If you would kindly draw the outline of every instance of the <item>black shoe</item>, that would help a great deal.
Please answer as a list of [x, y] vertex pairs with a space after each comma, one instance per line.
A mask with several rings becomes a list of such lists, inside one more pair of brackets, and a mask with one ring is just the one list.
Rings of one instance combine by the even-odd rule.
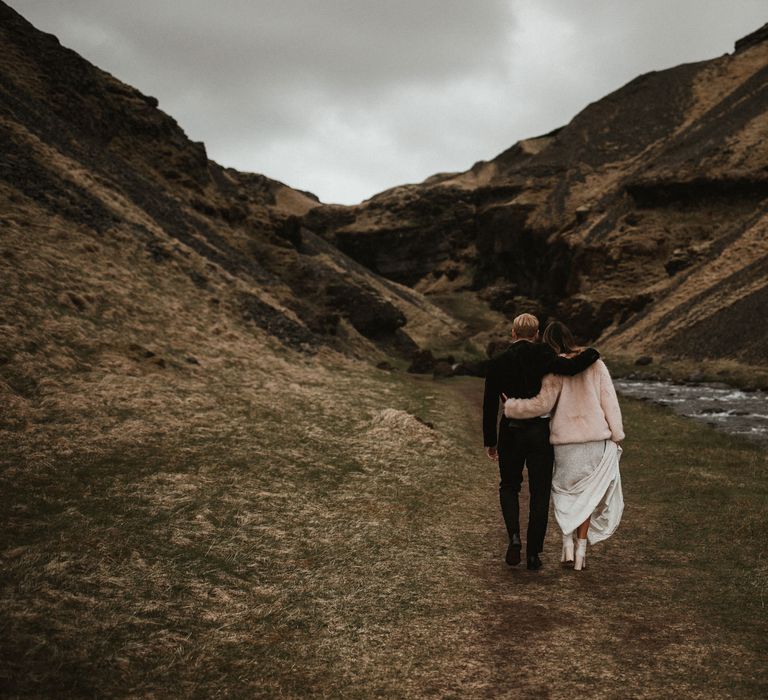
[[505, 560], [508, 565], [514, 566], [520, 563], [521, 559], [521, 544], [519, 543], [512, 542], [508, 547], [506, 554]]
[[541, 568], [542, 564], [541, 560], [537, 554], [533, 555], [529, 555], [527, 558], [527, 570], [537, 570]]

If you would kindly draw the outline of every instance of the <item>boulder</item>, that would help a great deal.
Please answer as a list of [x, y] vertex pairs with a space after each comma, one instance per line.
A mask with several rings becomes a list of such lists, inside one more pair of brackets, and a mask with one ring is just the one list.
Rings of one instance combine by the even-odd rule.
[[518, 293], [519, 287], [517, 283], [511, 282], [498, 282], [482, 290], [478, 293], [478, 297], [488, 302], [490, 308], [494, 310], [502, 310], [505, 303], [511, 299]]
[[427, 374], [433, 372], [435, 365], [435, 358], [430, 350], [419, 350], [413, 355], [411, 363], [407, 370], [409, 373], [420, 374]]
[[383, 298], [366, 289], [355, 285], [344, 283], [335, 283], [328, 286], [326, 290], [330, 306], [342, 313], [359, 333], [371, 339], [375, 339], [392, 334], [406, 324], [406, 317], [397, 307]]
[[577, 223], [581, 224], [588, 220], [591, 209], [587, 206], [580, 206], [576, 208], [575, 212]]
[[532, 314], [541, 320], [547, 316], [546, 309], [542, 303], [534, 299], [525, 296], [517, 295], [504, 302], [500, 310], [509, 318], [512, 319], [521, 314], [526, 313]]
[[433, 368], [433, 378], [445, 378], [453, 376], [453, 367], [451, 363], [444, 361], [437, 361]]
[[464, 361], [453, 364], [453, 376], [466, 376], [485, 377], [488, 363], [487, 361]]
[[696, 261], [696, 256], [692, 251], [685, 249], [675, 249], [670, 257], [665, 264], [664, 267], [667, 273], [670, 277], [691, 266]]

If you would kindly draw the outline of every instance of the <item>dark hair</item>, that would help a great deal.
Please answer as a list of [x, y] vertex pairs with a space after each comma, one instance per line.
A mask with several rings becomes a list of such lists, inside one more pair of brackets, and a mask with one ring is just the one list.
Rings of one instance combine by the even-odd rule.
[[576, 342], [572, 333], [564, 324], [558, 321], [553, 321], [546, 328], [543, 335], [543, 341], [549, 345], [559, 354], [569, 354], [578, 349]]

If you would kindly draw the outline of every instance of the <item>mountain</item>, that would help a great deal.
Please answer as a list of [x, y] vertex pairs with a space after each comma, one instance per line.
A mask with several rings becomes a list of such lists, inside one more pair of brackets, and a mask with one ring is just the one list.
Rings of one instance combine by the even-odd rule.
[[[435, 475], [455, 488], [476, 450], [466, 434], [466, 401], [449, 394], [450, 385], [413, 381], [395, 370], [419, 342], [454, 338], [460, 325], [417, 292], [371, 272], [300, 224], [300, 217], [318, 205], [316, 198], [263, 176], [221, 168], [150, 98], [88, 63], [0, 3], [0, 492], [2, 579], [0, 583], [0, 695], [49, 697], [176, 696], [224, 693], [241, 697], [320, 694], [317, 678], [349, 675], [360, 648], [332, 621], [357, 616], [374, 619], [401, 606], [403, 587], [388, 585], [403, 570], [417, 571], [426, 557], [416, 548], [392, 570], [380, 568], [378, 553], [394, 546], [393, 533], [441, 546], [431, 523]], [[434, 650], [418, 636], [398, 647], [408, 658], [426, 658]], [[436, 576], [423, 578], [426, 602], [446, 580], [443, 561], [433, 560]], [[381, 650], [420, 614], [394, 617]], [[317, 595], [332, 601], [320, 614], [293, 603]], [[375, 580], [386, 589], [351, 601], [343, 590], [361, 590]], [[444, 638], [451, 649], [467, 635], [459, 626]], [[393, 665], [387, 656], [373, 665], [386, 669]], [[298, 658], [313, 660], [298, 675]], [[438, 666], [442, 678], [455, 669]]]
[[207, 158], [204, 145], [191, 141], [156, 101], [95, 67], [0, 2], [0, 326], [0, 392], [16, 407], [39, 407], [52, 376], [87, 378], [105, 371], [186, 373], [233, 352], [273, 357], [344, 356], [379, 362], [429, 348], [476, 355], [494, 335], [505, 334], [510, 316], [525, 310], [565, 320], [583, 339], [596, 341], [610, 353], [734, 358], [745, 364], [765, 364], [768, 327], [756, 320], [764, 315], [768, 266], [767, 208], [768, 204], [768, 44], [765, 27], [738, 42], [734, 54], [644, 75], [582, 111], [564, 128], [520, 143], [463, 173], [440, 173], [419, 184], [394, 187], [356, 206], [324, 205], [313, 196], [266, 177], [223, 167]]
[[526, 310], [565, 321], [585, 340], [595, 340], [611, 352], [704, 358], [733, 358], [748, 364], [765, 364], [768, 357], [768, 325], [757, 320], [765, 316], [768, 295], [768, 25], [738, 41], [733, 54], [643, 75], [581, 111], [569, 124], [548, 134], [519, 142], [490, 161], [480, 161], [466, 172], [437, 174], [418, 184], [394, 187], [356, 206], [313, 208], [302, 221], [370, 269], [430, 295], [475, 294], [509, 317]]
[[[3, 229], [0, 255], [1, 315], [5, 331], [0, 342], [2, 372], [13, 392], [29, 393], [56, 360], [90, 368], [107, 354], [140, 359], [148, 352], [158, 361], [164, 355], [158, 346], [174, 322], [208, 335], [223, 324], [231, 324], [260, 346], [270, 339], [303, 354], [322, 350], [381, 360], [392, 353], [409, 354], [428, 337], [454, 337], [459, 325], [415, 291], [374, 274], [300, 224], [300, 217], [320, 204], [316, 197], [263, 176], [222, 167], [208, 158], [203, 144], [191, 141], [175, 121], [158, 108], [158, 101], [137, 91], [60, 45], [54, 36], [40, 32], [7, 5], [0, 3], [0, 221]], [[188, 366], [181, 349], [175, 359], [166, 356], [166, 363]]]

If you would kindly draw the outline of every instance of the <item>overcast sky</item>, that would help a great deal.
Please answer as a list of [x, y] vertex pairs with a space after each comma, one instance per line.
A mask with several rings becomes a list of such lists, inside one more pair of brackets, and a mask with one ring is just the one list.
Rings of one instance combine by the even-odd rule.
[[62, 43], [122, 80], [159, 99], [161, 108], [176, 118], [192, 139], [205, 141], [209, 156], [224, 165], [261, 173], [298, 188], [313, 191], [325, 202], [355, 203], [393, 185], [420, 181], [435, 172], [465, 170], [478, 160], [488, 160], [520, 139], [544, 133], [569, 121], [579, 110], [642, 73], [732, 52], [733, 42], [768, 21], [768, 1], [754, 0], [9, 0], [11, 5], [39, 28], [57, 35]]

